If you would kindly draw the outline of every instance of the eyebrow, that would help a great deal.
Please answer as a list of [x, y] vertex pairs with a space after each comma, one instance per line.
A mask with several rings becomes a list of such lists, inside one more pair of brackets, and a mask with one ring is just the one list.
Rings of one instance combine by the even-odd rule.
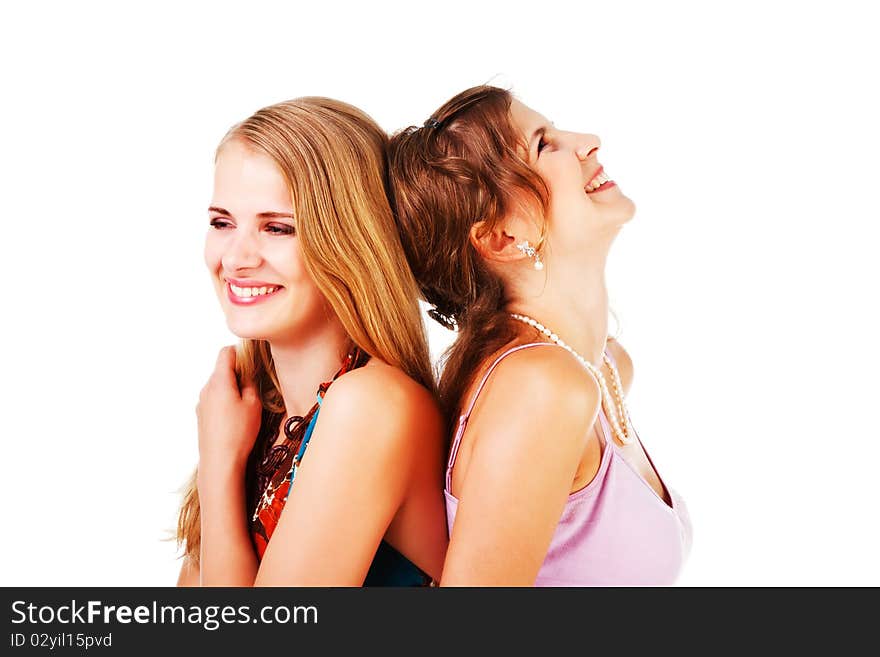
[[[291, 213], [268, 211], [256, 214], [259, 218], [286, 218], [293, 219], [296, 217]], [[226, 209], [214, 206], [208, 208], [209, 212], [214, 212], [225, 216], [232, 217], [232, 214]]]

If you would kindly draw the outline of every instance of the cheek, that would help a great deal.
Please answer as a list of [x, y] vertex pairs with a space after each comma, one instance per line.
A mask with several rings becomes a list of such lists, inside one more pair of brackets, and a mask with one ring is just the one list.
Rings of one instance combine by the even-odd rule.
[[549, 165], [540, 172], [550, 193], [551, 204], [567, 205], [584, 201], [583, 181], [580, 172], [571, 166], [566, 166], [561, 163], [557, 166]]
[[592, 210], [592, 204], [581, 187], [575, 181], [557, 182], [553, 185], [548, 186], [550, 193], [549, 213], [552, 220], [560, 222], [583, 221], [584, 216], [590, 214]]
[[[281, 277], [287, 281], [286, 285], [294, 285], [301, 286], [312, 280], [306, 268], [300, 245], [296, 242], [291, 240], [286, 243], [272, 242], [265, 244], [262, 251], [266, 265]], [[285, 281], [277, 281], [283, 284]]]
[[309, 273], [302, 261], [297, 262], [295, 277], [293, 280], [301, 298], [311, 306], [316, 306], [323, 305], [324, 301], [324, 297], [314, 279]]
[[211, 233], [209, 233], [205, 240], [204, 253], [203, 255], [205, 264], [210, 271], [215, 271], [219, 268], [221, 261], [221, 253], [222, 253], [219, 242], [216, 236]]
[[273, 245], [272, 249], [266, 251], [266, 262], [272, 272], [278, 276], [278, 283], [287, 286], [301, 311], [306, 307], [313, 309], [324, 304], [325, 300], [317, 285], [308, 270], [299, 244], [291, 245]]

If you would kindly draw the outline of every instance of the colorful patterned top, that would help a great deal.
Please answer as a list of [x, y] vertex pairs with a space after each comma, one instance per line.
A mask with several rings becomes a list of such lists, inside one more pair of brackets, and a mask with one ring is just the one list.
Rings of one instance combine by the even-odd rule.
[[[285, 441], [277, 445], [273, 445], [277, 430], [277, 416], [265, 412], [253, 455], [260, 460], [249, 465], [250, 472], [255, 474], [249, 485], [249, 506], [252, 538], [259, 559], [261, 560], [279, 520], [300, 464], [312, 435], [326, 391], [339, 376], [366, 364], [370, 360], [370, 355], [355, 346], [347, 355], [341, 368], [330, 381], [321, 383], [318, 388], [316, 403], [305, 416], [292, 416], [284, 422]], [[432, 580], [411, 562], [383, 540], [378, 549], [364, 583], [365, 586], [426, 586]]]

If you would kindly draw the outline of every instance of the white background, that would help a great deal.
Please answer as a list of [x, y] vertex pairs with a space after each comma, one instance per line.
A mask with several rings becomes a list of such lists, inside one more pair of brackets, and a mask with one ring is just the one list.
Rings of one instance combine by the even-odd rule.
[[[161, 540], [175, 524], [179, 488], [197, 460], [194, 404], [221, 345], [232, 342], [201, 261], [215, 145], [230, 125], [265, 105], [301, 95], [331, 95], [361, 106], [389, 131], [424, 121], [448, 96], [487, 80], [502, 84], [565, 129], [596, 132], [604, 141], [600, 160], [640, 209], [617, 241], [609, 265], [610, 294], [637, 371], [629, 407], [662, 476], [688, 500], [695, 528], [694, 551], [679, 582], [688, 585], [880, 585], [878, 512], [877, 319], [878, 124], [876, 24], [863, 8], [871, 3], [753, 2], [456, 2], [446, 0], [424, 4], [251, 2], [237, 4], [6, 3], [0, 12], [2, 241], [2, 433], [0, 585], [169, 585], [177, 576], [174, 544]], [[431, 333], [435, 352], [447, 341], [439, 327]]]

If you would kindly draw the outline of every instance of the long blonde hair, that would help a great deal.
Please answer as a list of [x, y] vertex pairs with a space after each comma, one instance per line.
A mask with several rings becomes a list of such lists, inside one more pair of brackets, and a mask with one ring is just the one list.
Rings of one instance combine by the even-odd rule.
[[[306, 97], [266, 107], [232, 128], [220, 143], [218, 152], [228, 140], [239, 140], [273, 159], [287, 180], [292, 196], [297, 232], [306, 268], [354, 343], [369, 354], [399, 368], [432, 392], [436, 392], [427, 342], [418, 305], [419, 290], [404, 254], [388, 202], [386, 172], [387, 136], [369, 116], [349, 104], [326, 98]], [[277, 425], [285, 411], [268, 341], [245, 339], [237, 348], [236, 369], [240, 380], [255, 380], [263, 406], [263, 423]], [[177, 525], [177, 544], [185, 543], [184, 555], [198, 563], [200, 538], [200, 511], [195, 472], [185, 487]]]

